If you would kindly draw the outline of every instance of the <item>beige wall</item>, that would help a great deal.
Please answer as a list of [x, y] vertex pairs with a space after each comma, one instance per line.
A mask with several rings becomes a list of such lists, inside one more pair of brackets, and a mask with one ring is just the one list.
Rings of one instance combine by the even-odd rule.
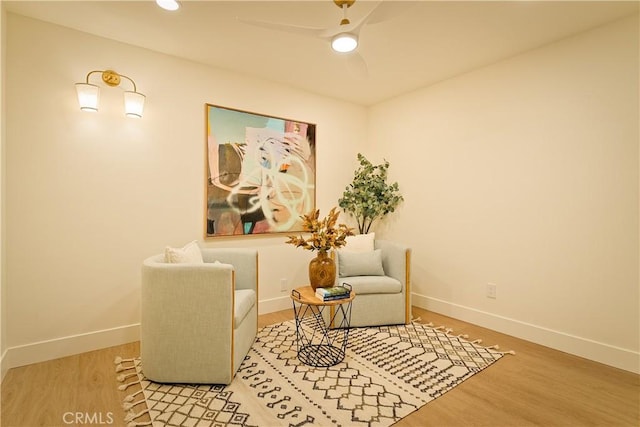
[[[334, 205], [350, 178], [357, 154], [365, 142], [366, 114], [365, 108], [256, 80], [8, 13], [7, 80], [7, 214], [8, 343], [12, 366], [137, 338], [139, 319], [139, 286], [141, 260], [164, 249], [165, 245], [180, 246], [203, 237], [205, 115], [204, 104], [209, 103], [317, 123], [317, 206], [324, 212]], [[313, 254], [284, 244], [286, 236], [210, 240], [205, 246], [256, 246], [260, 253], [261, 312], [290, 308], [288, 293], [280, 291], [280, 280], [285, 277], [291, 285], [303, 285], [306, 280], [306, 265]], [[121, 89], [101, 88], [101, 111], [95, 115], [78, 110], [73, 83], [83, 80], [88, 70], [112, 68], [135, 79], [139, 90], [148, 97], [143, 120], [125, 118], [122, 111]]]
[[[512, 58], [373, 107], [370, 112], [370, 154], [390, 160], [392, 178], [399, 181], [407, 202], [386, 226], [385, 232], [413, 245], [413, 278], [414, 302], [434, 310], [630, 370], [639, 371], [639, 363], [638, 180], [638, 19], [633, 17]], [[497, 299], [490, 299], [485, 296], [487, 283], [497, 284]]]
[[[139, 268], [143, 257], [202, 237], [204, 162], [204, 103], [211, 103], [315, 122], [318, 126], [318, 205], [323, 211], [336, 204], [356, 165], [355, 155], [362, 150], [372, 161], [391, 160], [391, 178], [399, 181], [406, 200], [401, 209], [376, 228], [379, 233], [412, 245], [414, 304], [630, 370], [638, 370], [638, 154], [638, 70], [637, 21], [623, 21], [527, 53], [367, 109], [9, 14], [7, 25], [6, 155], [4, 254], [8, 304], [2, 311], [10, 366], [14, 366], [137, 339], [139, 316]], [[289, 299], [280, 289], [281, 277], [293, 284], [305, 283], [308, 253], [283, 244], [285, 236], [208, 240], [210, 246], [255, 246], [260, 250], [261, 312], [289, 308]], [[148, 99], [144, 119], [137, 121], [122, 117], [120, 90], [102, 88], [102, 112], [92, 115], [78, 111], [73, 85], [90, 70], [110, 67], [131, 76]], [[485, 298], [486, 283], [498, 284], [497, 300]]]

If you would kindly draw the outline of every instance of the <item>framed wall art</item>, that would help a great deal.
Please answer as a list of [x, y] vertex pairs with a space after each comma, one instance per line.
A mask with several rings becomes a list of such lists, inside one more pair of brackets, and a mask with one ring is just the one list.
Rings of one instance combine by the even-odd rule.
[[264, 115], [214, 105], [206, 104], [206, 228], [205, 237], [295, 232], [303, 231], [300, 216], [315, 209], [316, 156], [315, 149], [316, 124]]

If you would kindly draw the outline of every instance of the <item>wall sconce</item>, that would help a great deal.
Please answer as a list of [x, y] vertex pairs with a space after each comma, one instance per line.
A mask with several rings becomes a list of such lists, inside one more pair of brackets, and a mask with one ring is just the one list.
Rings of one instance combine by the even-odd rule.
[[120, 85], [121, 79], [125, 79], [131, 82], [133, 86], [133, 91], [124, 91], [125, 116], [131, 117], [141, 118], [143, 113], [145, 98], [143, 94], [137, 92], [135, 82], [130, 78], [124, 75], [119, 74], [112, 70], [94, 70], [87, 74], [85, 83], [75, 83], [80, 109], [84, 111], [97, 112], [100, 90], [99, 86], [89, 83], [89, 79], [92, 74], [101, 73], [102, 81], [110, 87], [115, 87]]

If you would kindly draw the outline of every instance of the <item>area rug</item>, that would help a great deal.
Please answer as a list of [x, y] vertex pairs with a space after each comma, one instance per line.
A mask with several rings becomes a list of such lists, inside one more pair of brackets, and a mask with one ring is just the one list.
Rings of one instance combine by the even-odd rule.
[[[484, 347], [477, 341], [468, 341], [465, 336], [452, 334], [450, 330], [414, 322], [408, 325], [362, 328], [354, 328], [349, 331], [346, 354], [343, 362], [328, 368], [315, 368], [303, 364], [297, 359], [295, 322], [293, 320], [261, 328], [257, 338], [230, 385], [186, 385], [154, 383], [144, 378], [144, 362], [138, 358], [116, 361], [121, 390], [141, 390], [126, 397], [124, 406], [129, 412], [125, 420], [131, 427], [144, 425], [163, 426], [246, 426], [265, 427], [288, 426], [389, 426], [491, 365], [504, 355], [496, 347]], [[140, 421], [147, 412], [151, 421]]]

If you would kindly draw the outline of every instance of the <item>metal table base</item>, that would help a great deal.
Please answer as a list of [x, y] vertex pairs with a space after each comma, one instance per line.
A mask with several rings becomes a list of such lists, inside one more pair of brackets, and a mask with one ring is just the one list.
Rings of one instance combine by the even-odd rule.
[[343, 361], [345, 356], [348, 338], [351, 313], [352, 297], [342, 300], [322, 302], [318, 298], [317, 302], [307, 303], [298, 290], [292, 290], [292, 297], [295, 316], [298, 360], [307, 365], [317, 367], [327, 367], [335, 365]]

